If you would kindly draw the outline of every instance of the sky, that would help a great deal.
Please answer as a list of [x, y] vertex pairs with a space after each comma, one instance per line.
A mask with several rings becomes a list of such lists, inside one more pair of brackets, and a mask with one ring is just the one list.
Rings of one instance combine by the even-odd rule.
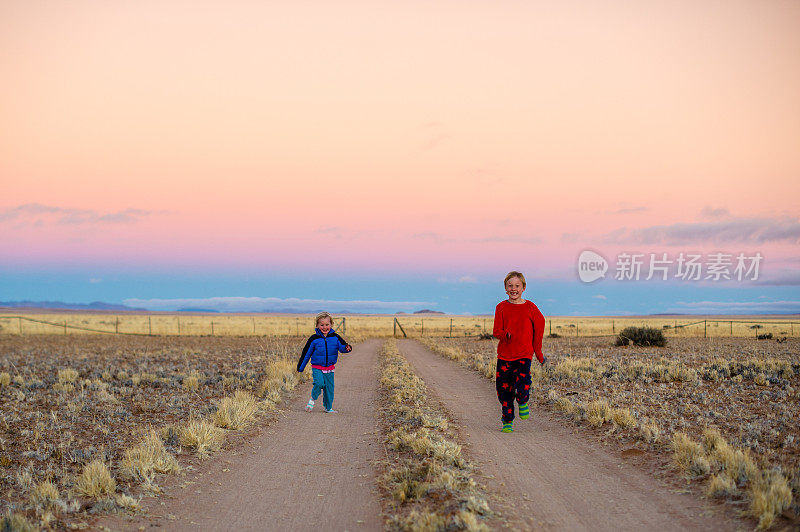
[[[366, 312], [411, 311], [426, 308], [455, 313], [489, 313], [504, 296], [501, 279], [513, 268], [527, 274], [528, 296], [548, 315], [609, 315], [678, 312], [719, 313], [800, 312], [800, 4], [794, 1], [558, 2], [505, 1], [303, 2], [207, 1], [57, 2], [7, 0], [0, 4], [0, 274], [0, 300], [103, 301], [168, 311], [188, 306], [234, 310], [330, 308]], [[579, 256], [588, 249], [606, 261], [606, 276], [586, 283], [579, 276]], [[696, 254], [702, 270], [698, 279], [679, 276], [678, 260]], [[651, 260], [669, 260], [667, 278], [646, 279]], [[740, 253], [747, 267], [759, 255], [758, 270], [735, 278]], [[627, 255], [643, 260], [640, 279], [624, 267]]]

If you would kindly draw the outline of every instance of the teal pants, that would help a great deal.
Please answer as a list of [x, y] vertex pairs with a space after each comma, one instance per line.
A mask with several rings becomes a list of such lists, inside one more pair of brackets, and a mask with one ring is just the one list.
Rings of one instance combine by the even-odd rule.
[[334, 397], [334, 371], [323, 373], [320, 369], [312, 368], [313, 384], [312, 393], [311, 395], [313, 400], [317, 400], [321, 392], [323, 393], [323, 405], [326, 410], [331, 410]]

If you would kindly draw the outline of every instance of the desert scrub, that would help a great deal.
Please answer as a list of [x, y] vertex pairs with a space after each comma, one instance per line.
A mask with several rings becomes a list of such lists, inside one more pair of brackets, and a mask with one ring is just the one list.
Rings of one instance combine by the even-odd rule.
[[116, 483], [105, 464], [99, 460], [94, 460], [85, 466], [75, 482], [75, 489], [78, 494], [95, 499], [105, 496], [112, 495], [116, 489]]
[[225, 435], [224, 431], [208, 421], [201, 419], [192, 419], [180, 430], [179, 440], [181, 444], [189, 448], [194, 449], [197, 454], [202, 457], [208, 457], [211, 453], [220, 449], [225, 439]]
[[[10, 511], [23, 516], [39, 527], [63, 530], [88, 519], [88, 513], [136, 508], [139, 495], [160, 492], [156, 483], [163, 471], [174, 470], [176, 466], [148, 435], [150, 430], [163, 431], [163, 449], [180, 464], [198, 449], [180, 444], [181, 432], [193, 415], [211, 422], [221, 400], [240, 390], [253, 392], [267, 376], [270, 362], [300, 351], [304, 339], [181, 337], [46, 336], [0, 337], [0, 373], [11, 374], [12, 382], [0, 391], [3, 404], [0, 414], [0, 494], [0, 517]], [[105, 463], [117, 486], [115, 493], [93, 498], [76, 491], [75, 484], [85, 465], [95, 460]], [[61, 501], [46, 509], [31, 502], [33, 491], [49, 480], [60, 492]], [[198, 377], [196, 390], [182, 386], [186, 376]], [[16, 478], [26, 478], [24, 490]], [[133, 503], [117, 495], [134, 496]], [[232, 387], [222, 384], [227, 378]]]
[[245, 427], [253, 421], [258, 410], [258, 406], [256, 398], [250, 393], [246, 391], [240, 390], [235, 392], [233, 396], [229, 396], [225, 397], [219, 402], [217, 410], [213, 416], [214, 424], [219, 427], [233, 430]]
[[120, 464], [120, 468], [122, 475], [140, 482], [152, 483], [153, 473], [169, 474], [177, 473], [180, 469], [177, 459], [167, 451], [161, 438], [157, 432], [151, 429], [145, 436], [140, 443], [125, 451]]
[[[601, 439], [636, 444], [636, 440], [647, 443], [650, 452], [664, 465], [674, 462], [673, 437], [679, 431], [702, 446], [692, 467], [681, 459], [689, 468], [675, 467], [679, 474], [693, 477], [715, 496], [732, 498], [731, 504], [750, 504], [749, 488], [763, 470], [779, 469], [791, 473], [795, 488], [793, 503], [788, 511], [800, 515], [800, 438], [800, 426], [797, 422], [797, 405], [800, 398], [800, 339], [790, 338], [784, 343], [757, 341], [753, 338], [675, 338], [670, 335], [668, 348], [632, 346], [622, 349], [611, 345], [607, 338], [545, 338], [542, 346], [552, 365], [541, 372], [530, 399], [577, 422], [586, 422], [586, 408], [594, 400], [605, 399], [608, 405], [627, 408], [639, 423], [634, 430], [602, 431]], [[431, 339], [451, 352], [459, 351], [486, 360], [496, 360], [496, 343], [458, 338]], [[717, 427], [727, 441], [703, 433], [708, 427]], [[779, 513], [774, 520], [774, 528], [787, 525]], [[608, 427], [605, 414], [594, 419]]]
[[625, 327], [618, 335], [615, 341], [615, 345], [620, 346], [625, 346], [631, 343], [638, 346], [666, 346], [666, 339], [663, 334], [662, 330], [650, 327]]
[[408, 363], [398, 352], [394, 338], [386, 341], [381, 353], [381, 370], [380, 381], [382, 401], [381, 416], [388, 455], [386, 465], [387, 469], [381, 477], [381, 486], [392, 497], [387, 511], [386, 528], [392, 530], [488, 530], [483, 520], [490, 512], [485, 497], [471, 476], [473, 467], [464, 457], [440, 407], [429, 400], [424, 382], [416, 376]]

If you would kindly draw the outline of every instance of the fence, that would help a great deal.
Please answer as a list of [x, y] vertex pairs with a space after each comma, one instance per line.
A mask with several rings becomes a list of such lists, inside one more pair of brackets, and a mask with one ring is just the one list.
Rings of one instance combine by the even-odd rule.
[[[244, 316], [219, 315], [214, 317], [193, 315], [165, 315], [161, 314], [112, 316], [108, 315], [82, 315], [65, 314], [40, 317], [17, 315], [0, 315], [0, 334], [78, 334], [86, 333], [137, 336], [299, 336], [312, 332], [315, 327], [314, 317]], [[344, 334], [347, 332], [347, 318], [334, 319], [334, 329]], [[57, 322], [55, 316], [60, 318]]]
[[[41, 315], [0, 315], [0, 335], [51, 334], [108, 334], [146, 336], [307, 336], [315, 327], [313, 316], [247, 315], [224, 314], [216, 315], [176, 314], [126, 314], [122, 315], [65, 313]], [[766, 335], [793, 337], [796, 329], [800, 334], [800, 321], [771, 320], [723, 319], [632, 318], [547, 317], [545, 335], [571, 337], [595, 337], [614, 336], [627, 326], [643, 326], [659, 328], [669, 337], [751, 337]], [[351, 315], [334, 320], [334, 329], [344, 334], [366, 337], [375, 336], [379, 337], [398, 336], [474, 337], [492, 334], [493, 316]]]

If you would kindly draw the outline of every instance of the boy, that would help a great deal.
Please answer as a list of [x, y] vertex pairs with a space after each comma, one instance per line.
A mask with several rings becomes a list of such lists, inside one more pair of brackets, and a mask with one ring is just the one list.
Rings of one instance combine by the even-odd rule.
[[313, 383], [312, 394], [305, 408], [306, 411], [311, 411], [321, 392], [323, 392], [323, 403], [326, 413], [337, 413], [332, 407], [334, 396], [334, 368], [337, 361], [339, 352], [351, 352], [352, 346], [332, 330], [333, 318], [328, 312], [322, 312], [316, 316], [315, 326], [316, 324], [315, 334], [310, 336], [304, 347], [297, 366], [297, 371], [302, 372], [310, 360], [312, 367]]
[[493, 330], [493, 335], [500, 340], [497, 349], [498, 357], [496, 373], [496, 388], [502, 411], [503, 432], [513, 432], [514, 399], [519, 403], [519, 414], [521, 419], [527, 419], [530, 413], [528, 404], [531, 384], [531, 364], [534, 353], [541, 365], [547, 360], [542, 353], [542, 341], [545, 324], [544, 317], [535, 304], [521, 297], [526, 287], [524, 275], [517, 271], [512, 271], [504, 278], [504, 285], [508, 300], [500, 302], [496, 307]]

